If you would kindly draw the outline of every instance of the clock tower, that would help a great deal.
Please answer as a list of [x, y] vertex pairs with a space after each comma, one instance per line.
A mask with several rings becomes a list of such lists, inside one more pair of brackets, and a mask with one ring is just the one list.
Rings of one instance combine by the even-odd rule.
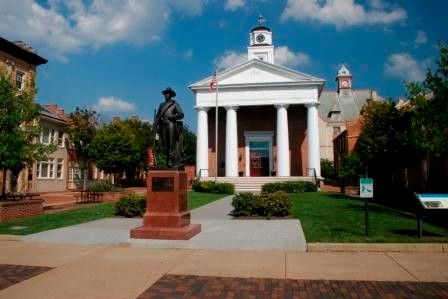
[[352, 86], [352, 76], [350, 72], [346, 67], [345, 65], [342, 65], [339, 71], [338, 72], [336, 80], [338, 84], [338, 92], [341, 93], [341, 91], [346, 90], [351, 90]]
[[263, 16], [259, 16], [258, 21], [258, 26], [252, 29], [249, 35], [250, 39], [250, 45], [248, 48], [248, 60], [258, 59], [274, 64], [274, 47], [272, 44], [272, 33], [270, 29], [265, 26], [265, 20]]

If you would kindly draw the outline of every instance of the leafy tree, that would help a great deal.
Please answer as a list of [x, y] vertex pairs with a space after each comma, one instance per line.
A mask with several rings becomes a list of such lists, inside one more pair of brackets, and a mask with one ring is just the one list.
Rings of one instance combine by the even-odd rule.
[[[34, 83], [34, 78], [30, 78], [26, 90], [20, 90], [12, 83], [12, 79], [0, 70], [0, 168], [3, 172], [2, 197], [6, 190], [6, 171], [10, 170], [14, 179], [20, 171], [26, 167], [31, 166], [33, 162], [38, 161], [46, 160], [49, 154], [56, 149], [56, 145], [45, 145], [37, 142], [41, 133], [41, 129], [36, 120], [40, 114], [39, 107], [34, 101], [35, 90]], [[15, 187], [15, 179], [11, 184]]]
[[78, 167], [83, 171], [84, 182], [83, 183], [83, 188], [85, 189], [87, 185], [87, 179], [88, 167], [92, 160], [90, 152], [90, 148], [95, 136], [97, 129], [96, 112], [92, 110], [85, 108], [76, 107], [75, 112], [70, 113], [67, 128], [67, 132], [69, 137], [66, 141], [66, 146], [72, 158], [78, 163]]
[[184, 163], [187, 165], [195, 165], [196, 161], [196, 136], [193, 132], [189, 130], [189, 128], [186, 124], [184, 127]]
[[321, 159], [321, 172], [323, 177], [329, 179], [334, 179], [335, 177], [335, 171], [333, 162], [327, 159]]
[[102, 128], [96, 135], [90, 148], [90, 154], [93, 158], [97, 166], [108, 173], [113, 173], [117, 179], [120, 173], [126, 173], [127, 180], [132, 180], [139, 171], [146, 169], [147, 165], [146, 150], [152, 142], [152, 129], [150, 125], [134, 120], [127, 120], [125, 121], [116, 121]]
[[414, 113], [412, 123], [412, 131], [416, 144], [417, 149], [426, 152], [437, 154], [448, 154], [448, 47], [447, 43], [439, 43], [440, 56], [436, 63], [438, 68], [434, 73], [429, 69], [423, 82], [419, 83], [407, 83], [408, 96], [412, 104], [412, 109]]
[[361, 159], [364, 172], [368, 171], [373, 174], [380, 173], [395, 173], [402, 169], [412, 161], [412, 143], [409, 132], [411, 116], [408, 110], [400, 110], [396, 108], [394, 103], [390, 101], [381, 101], [383, 102], [371, 101], [365, 108], [362, 114], [362, 131], [358, 143], [357, 151]]

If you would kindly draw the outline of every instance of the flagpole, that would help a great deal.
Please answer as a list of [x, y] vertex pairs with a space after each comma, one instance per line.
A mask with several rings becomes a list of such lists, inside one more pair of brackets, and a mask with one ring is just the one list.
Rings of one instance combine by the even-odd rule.
[[215, 71], [216, 86], [215, 95], [215, 156], [215, 182], [217, 181], [218, 165], [218, 82], [216, 68]]

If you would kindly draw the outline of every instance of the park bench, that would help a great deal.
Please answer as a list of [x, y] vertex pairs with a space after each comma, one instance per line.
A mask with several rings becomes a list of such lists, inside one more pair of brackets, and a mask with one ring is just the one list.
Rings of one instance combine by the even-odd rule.
[[82, 190], [77, 194], [75, 196], [77, 204], [78, 203], [96, 203], [103, 202], [103, 198], [104, 194], [103, 192], [94, 191], [90, 190]]
[[448, 210], [448, 194], [419, 194], [415, 193], [415, 196], [418, 202], [417, 205], [417, 211], [416, 215], [417, 223], [417, 229], [419, 238], [422, 238], [423, 234], [423, 225], [422, 218], [424, 217], [427, 210]]

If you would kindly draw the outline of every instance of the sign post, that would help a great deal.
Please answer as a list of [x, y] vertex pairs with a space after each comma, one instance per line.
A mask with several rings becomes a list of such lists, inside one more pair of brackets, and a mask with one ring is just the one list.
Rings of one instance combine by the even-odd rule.
[[369, 232], [369, 219], [368, 202], [368, 198], [373, 198], [373, 179], [369, 178], [361, 178], [360, 181], [360, 197], [365, 199], [365, 235], [368, 236]]

